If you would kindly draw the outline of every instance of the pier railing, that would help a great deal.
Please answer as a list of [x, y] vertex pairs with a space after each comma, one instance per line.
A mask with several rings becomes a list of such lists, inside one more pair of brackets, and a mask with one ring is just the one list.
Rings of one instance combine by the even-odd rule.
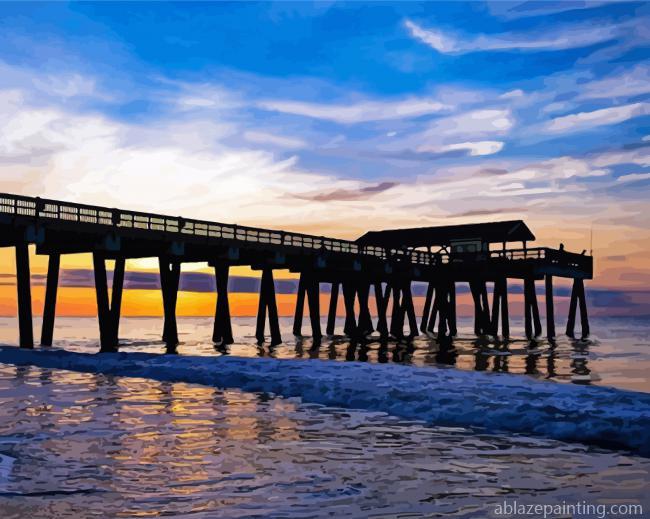
[[498, 250], [490, 251], [490, 258], [495, 259], [503, 259], [515, 261], [520, 260], [535, 259], [544, 260], [548, 263], [560, 266], [577, 268], [581, 270], [591, 271], [593, 266], [593, 258], [584, 254], [578, 254], [558, 249], [554, 249], [546, 247], [536, 247], [534, 248]]
[[373, 245], [361, 246], [352, 241], [312, 235], [214, 222], [74, 203], [10, 194], [0, 193], [0, 214], [31, 218], [35, 221], [56, 221], [101, 226], [106, 228], [135, 229], [176, 235], [180, 238], [188, 236], [206, 240], [229, 240], [254, 244], [266, 244], [298, 248], [310, 252], [322, 251], [372, 257], [383, 260], [407, 261], [415, 265], [433, 266], [454, 262], [479, 262], [493, 260], [505, 260], [512, 261], [538, 259], [560, 266], [592, 271], [592, 257], [543, 247], [520, 249], [510, 249], [473, 253], [433, 253], [421, 250], [389, 249]]
[[446, 262], [446, 257], [424, 251], [393, 249], [388, 250], [377, 246], [361, 246], [352, 241], [305, 234], [191, 219], [95, 206], [10, 194], [0, 193], [0, 213], [33, 218], [37, 220], [58, 220], [64, 222], [103, 226], [107, 228], [138, 229], [172, 234], [202, 238], [206, 240], [231, 240], [249, 243], [264, 244], [299, 248], [312, 251], [322, 251], [374, 257], [380, 259], [402, 259], [417, 265], [433, 266]]

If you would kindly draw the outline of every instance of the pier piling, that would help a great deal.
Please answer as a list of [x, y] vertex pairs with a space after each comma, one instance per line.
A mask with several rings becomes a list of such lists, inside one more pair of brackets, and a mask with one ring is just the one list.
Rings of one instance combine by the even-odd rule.
[[161, 288], [163, 300], [164, 321], [163, 332], [163, 338], [169, 349], [173, 349], [179, 343], [178, 336], [176, 313], [176, 307], [180, 275], [180, 262], [171, 262], [168, 258], [159, 257], [159, 265]]
[[369, 293], [370, 287], [369, 283], [365, 281], [361, 281], [358, 286], [359, 317], [358, 324], [359, 332], [362, 337], [372, 333], [374, 330], [370, 313], [369, 304]]
[[427, 291], [421, 320], [420, 331], [424, 333], [427, 331], [428, 322], [429, 316], [431, 309], [432, 301], [434, 290], [434, 282], [430, 281], [427, 287]]
[[96, 297], [100, 336], [100, 352], [112, 352], [117, 351], [119, 340], [119, 324], [121, 308], [121, 300], [123, 287], [125, 259], [119, 257], [115, 262], [115, 267], [113, 273], [113, 281], [111, 293], [109, 298], [106, 264], [106, 259], [104, 255], [98, 252], [93, 252], [93, 261]]
[[256, 339], [260, 345], [264, 343], [265, 337], [264, 333], [265, 329], [266, 314], [268, 313], [269, 326], [271, 335], [271, 346], [279, 345], [282, 342], [279, 324], [272, 269], [266, 267], [262, 272], [256, 330]]
[[310, 317], [310, 322], [312, 330], [312, 337], [313, 341], [320, 341], [322, 338], [320, 318], [320, 291], [318, 279], [315, 275], [312, 274], [307, 277], [307, 289], [306, 287]]
[[490, 319], [490, 313], [488, 301], [486, 284], [485, 280], [479, 279], [470, 280], [470, 290], [472, 294], [475, 309], [474, 330], [477, 336], [489, 334], [491, 326]]
[[326, 333], [330, 336], [334, 334], [335, 330], [335, 325], [337, 306], [338, 305], [339, 287], [340, 283], [336, 281], [331, 283], [330, 299], [329, 303], [328, 318], [326, 328]]
[[229, 307], [228, 288], [229, 266], [225, 264], [215, 264], [214, 270], [215, 274], [217, 296], [214, 321], [212, 339], [214, 343], [222, 345], [232, 344], [234, 341], [232, 331], [232, 327]]
[[534, 279], [530, 275], [524, 279], [524, 300], [525, 322], [525, 333], [528, 340], [541, 335], [541, 325]]
[[19, 326], [19, 344], [21, 348], [33, 348], [33, 325], [32, 314], [31, 291], [30, 273], [29, 252], [27, 243], [18, 243], [15, 247], [16, 271], [17, 293], [18, 316]]
[[545, 291], [546, 313], [547, 335], [547, 339], [553, 339], [556, 333], [555, 328], [554, 310], [553, 289], [553, 280], [552, 275], [548, 274], [545, 277]]
[[412, 295], [411, 282], [410, 280], [406, 280], [403, 285], [402, 289], [403, 295], [403, 299], [404, 311], [407, 317], [409, 325], [409, 337], [416, 337], [418, 334], [418, 326], [414, 306]]
[[386, 314], [387, 306], [389, 295], [389, 288], [387, 284], [385, 295], [380, 281], [374, 284], [374, 290], [378, 316], [377, 323], [377, 330], [380, 334], [380, 336], [384, 341], [388, 336], [388, 326]]
[[590, 331], [588, 319], [586, 301], [585, 297], [584, 282], [580, 277], [574, 280], [571, 296], [568, 319], [566, 329], [566, 335], [570, 337], [575, 337], [575, 328], [576, 310], [579, 303], [581, 318], [582, 337], [585, 338], [589, 336]]
[[357, 337], [357, 333], [358, 329], [354, 306], [356, 295], [356, 285], [351, 281], [345, 281], [343, 284], [343, 290], [345, 310], [345, 318], [344, 333], [350, 337]]
[[56, 309], [56, 304], [60, 266], [60, 254], [54, 253], [49, 255], [45, 297], [43, 315], [43, 319], [41, 333], [41, 346], [51, 346], [53, 341], [53, 334]]
[[300, 274], [296, 299], [296, 304], [294, 317], [293, 330], [293, 335], [298, 336], [302, 336], [302, 325], [304, 310], [305, 295], [306, 287], [306, 275], [304, 272]]

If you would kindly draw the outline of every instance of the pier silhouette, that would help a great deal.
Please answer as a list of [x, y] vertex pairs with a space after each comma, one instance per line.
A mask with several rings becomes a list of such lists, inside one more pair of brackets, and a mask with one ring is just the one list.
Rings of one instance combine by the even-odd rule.
[[[178, 343], [176, 309], [181, 263], [207, 262], [215, 271], [217, 294], [212, 340], [219, 346], [234, 343], [228, 297], [229, 267], [244, 265], [261, 272], [260, 294], [255, 336], [260, 344], [266, 340], [265, 327], [268, 316], [271, 345], [282, 343], [272, 271], [285, 268], [300, 275], [292, 333], [301, 337], [306, 298], [313, 341], [321, 340], [320, 283], [332, 284], [325, 333], [334, 335], [339, 291], [343, 294], [345, 317], [343, 333], [355, 342], [377, 331], [382, 340], [411, 338], [422, 332], [437, 332], [438, 341], [456, 336], [456, 282], [468, 282], [474, 303], [474, 331], [477, 336], [510, 336], [507, 279], [519, 279], [524, 281], [525, 335], [530, 339], [543, 333], [534, 281], [545, 280], [546, 336], [555, 337], [553, 277], [571, 278], [573, 282], [566, 334], [573, 337], [578, 309], [580, 313], [582, 337], [590, 334], [583, 280], [593, 278], [593, 257], [545, 247], [527, 247], [534, 235], [522, 220], [487, 223], [368, 232], [356, 241], [154, 214], [0, 193], [0, 247], [15, 247], [20, 347], [30, 348], [34, 346], [28, 245], [35, 244], [37, 254], [49, 256], [40, 345], [51, 346], [53, 337], [61, 254], [92, 253], [101, 351], [117, 351], [126, 259], [158, 257], [164, 314], [163, 339], [171, 352]], [[413, 281], [428, 282], [423, 315], [416, 316], [411, 286]], [[110, 296], [105, 261], [115, 260]], [[377, 317], [374, 323], [369, 306], [372, 288]], [[486, 283], [494, 283], [491, 306]], [[521, 242], [521, 248], [508, 248], [512, 242]]]

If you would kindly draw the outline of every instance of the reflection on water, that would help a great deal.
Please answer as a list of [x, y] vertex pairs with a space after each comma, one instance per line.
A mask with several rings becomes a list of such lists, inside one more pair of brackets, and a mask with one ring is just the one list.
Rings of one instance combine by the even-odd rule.
[[[281, 319], [284, 343], [274, 347], [268, 345], [258, 346], [254, 336], [255, 318], [237, 318], [232, 321], [237, 344], [216, 347], [210, 342], [212, 320], [207, 318], [182, 318], [178, 321], [181, 344], [174, 350], [177, 354], [259, 356], [386, 363], [390, 362], [405, 363], [421, 366], [452, 366], [465, 370], [505, 372], [564, 382], [607, 385], [640, 391], [650, 392], [650, 325], [643, 320], [627, 319], [592, 319], [594, 334], [589, 340], [576, 340], [562, 336], [553, 342], [541, 338], [531, 341], [516, 337], [508, 342], [485, 338], [473, 338], [473, 321], [469, 319], [459, 320], [459, 337], [450, 342], [439, 342], [433, 337], [423, 335], [410, 342], [382, 342], [377, 339], [367, 342], [351, 342], [347, 337], [339, 336], [325, 338], [319, 343], [313, 343], [310, 337], [296, 338], [291, 334], [291, 319]], [[121, 324], [121, 351], [139, 351], [166, 353], [165, 347], [160, 338], [162, 320], [154, 318], [125, 318]], [[97, 352], [97, 324], [95, 319], [62, 318], [57, 320], [54, 346], [81, 352]], [[0, 318], [0, 342], [16, 344], [17, 325], [15, 319]], [[512, 330], [523, 329], [514, 319]]]
[[[188, 517], [352, 517], [447, 514], [463, 517], [486, 517], [504, 497], [528, 503], [556, 503], [568, 501], [647, 503], [650, 460], [555, 441], [483, 434], [470, 430], [432, 427], [379, 414], [302, 405], [293, 400], [203, 386], [26, 367], [0, 366], [0, 508], [3, 518], [151, 517], [165, 515]], [[408, 355], [413, 345], [405, 345], [398, 355]]]

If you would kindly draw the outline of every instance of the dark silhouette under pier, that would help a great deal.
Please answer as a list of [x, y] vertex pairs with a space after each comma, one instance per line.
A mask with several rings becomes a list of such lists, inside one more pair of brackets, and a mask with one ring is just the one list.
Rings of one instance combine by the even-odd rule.
[[[545, 280], [546, 334], [551, 339], [555, 336], [553, 277], [572, 278], [573, 284], [566, 334], [574, 337], [576, 314], [580, 311], [582, 337], [590, 334], [583, 280], [593, 277], [593, 257], [545, 247], [528, 248], [527, 244], [535, 238], [523, 221], [514, 221], [369, 232], [354, 241], [93, 206], [0, 193], [0, 247], [15, 247], [18, 315], [21, 348], [34, 347], [28, 245], [35, 244], [37, 254], [49, 256], [41, 345], [52, 345], [61, 254], [90, 253], [93, 258], [101, 351], [114, 351], [118, 349], [121, 302], [126, 258], [158, 257], [164, 314], [163, 338], [171, 352], [178, 343], [176, 309], [181, 263], [206, 262], [215, 268], [217, 299], [212, 340], [220, 347], [233, 343], [228, 296], [229, 267], [243, 265], [262, 272], [256, 334], [257, 341], [263, 344], [268, 316], [271, 344], [281, 343], [273, 275], [275, 269], [286, 269], [300, 274], [293, 331], [295, 335], [302, 335], [305, 298], [308, 306], [313, 341], [321, 340], [320, 283], [332, 284], [325, 332], [334, 335], [339, 291], [343, 294], [345, 314], [344, 333], [356, 342], [376, 331], [382, 340], [409, 338], [425, 332], [436, 332], [439, 340], [456, 336], [456, 282], [469, 282], [475, 310], [474, 329], [477, 336], [510, 336], [507, 279], [524, 280], [525, 334], [529, 339], [542, 334], [535, 280]], [[413, 281], [428, 282], [423, 314], [418, 325], [411, 287]], [[110, 298], [105, 260], [115, 260]], [[369, 304], [372, 287], [377, 317], [374, 324]], [[487, 283], [493, 283], [491, 310]], [[523, 243], [520, 248], [507, 248], [514, 241]]]

